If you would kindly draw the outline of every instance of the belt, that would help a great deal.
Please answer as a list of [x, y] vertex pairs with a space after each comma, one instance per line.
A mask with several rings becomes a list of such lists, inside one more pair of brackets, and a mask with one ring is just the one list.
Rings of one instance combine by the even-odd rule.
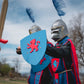
[[60, 74], [71, 71], [73, 70], [71, 69], [67, 70], [57, 73]]

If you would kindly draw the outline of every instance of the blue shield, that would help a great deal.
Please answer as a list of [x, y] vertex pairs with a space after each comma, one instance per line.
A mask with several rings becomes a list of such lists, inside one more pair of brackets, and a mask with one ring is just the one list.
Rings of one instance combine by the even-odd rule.
[[33, 72], [37, 72], [41, 71], [47, 67], [51, 61], [51, 57], [46, 54], [45, 54], [38, 64], [36, 65], [31, 65], [32, 69]]
[[33, 65], [34, 65], [38, 64], [44, 55], [46, 50], [47, 43], [46, 32], [45, 30], [41, 30], [41, 31], [36, 32], [28, 36], [27, 36], [20, 41], [21, 51], [24, 59], [29, 63]]

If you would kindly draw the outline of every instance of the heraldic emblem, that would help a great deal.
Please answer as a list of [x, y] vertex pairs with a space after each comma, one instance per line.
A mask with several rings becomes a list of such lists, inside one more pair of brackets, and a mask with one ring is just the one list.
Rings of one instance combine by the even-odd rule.
[[53, 58], [51, 61], [52, 69], [55, 73], [57, 69], [58, 69], [59, 63], [59, 58]]
[[[31, 53], [34, 51], [35, 48], [35, 51], [38, 51], [38, 43], [40, 43], [40, 41], [38, 41], [36, 42], [36, 39], [34, 39], [30, 41], [30, 45], [29, 43], [26, 45], [30, 46], [26, 48], [28, 49], [31, 48], [30, 54]], [[36, 43], [36, 45], [34, 44]]]
[[46, 50], [47, 43], [46, 32], [45, 30], [40, 30], [42, 31], [39, 31], [27, 36], [20, 41], [21, 49], [22, 54], [24, 59], [29, 63], [33, 65], [34, 65], [38, 64], [44, 55]]

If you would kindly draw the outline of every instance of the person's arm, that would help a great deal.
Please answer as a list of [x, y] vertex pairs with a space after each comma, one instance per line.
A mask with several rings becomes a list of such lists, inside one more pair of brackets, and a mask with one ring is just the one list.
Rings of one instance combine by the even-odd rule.
[[61, 48], [51, 47], [47, 46], [46, 53], [47, 54], [51, 56], [56, 58], [60, 58], [65, 57], [70, 55], [70, 46], [71, 48], [69, 41], [66, 45], [59, 47]]

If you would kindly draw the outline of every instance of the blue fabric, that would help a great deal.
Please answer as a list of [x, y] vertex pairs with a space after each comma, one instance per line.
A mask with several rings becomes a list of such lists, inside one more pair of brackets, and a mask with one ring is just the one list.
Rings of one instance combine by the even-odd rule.
[[56, 73], [58, 73], [64, 71], [65, 69], [63, 62], [63, 59], [60, 59], [59, 62], [58, 69], [57, 67]]
[[56, 84], [55, 79], [54, 77], [53, 82], [53, 84]]
[[29, 84], [34, 84], [35, 73], [31, 70], [29, 81]]
[[59, 74], [59, 84], [67, 84], [67, 82], [66, 73], [61, 73], [63, 74]]
[[58, 79], [55, 80], [56, 84], [58, 84]]
[[38, 72], [37, 72], [35, 76], [35, 84], [39, 84], [40, 82], [40, 78], [42, 74], [42, 71]]
[[30, 77], [28, 82], [30, 83], [28, 84], [39, 84], [41, 75], [42, 75], [42, 71], [36, 73], [31, 70], [31, 72]]
[[62, 39], [63, 40], [59, 42], [59, 44], [64, 43], [62, 44], [66, 43], [67, 40], [68, 42], [69, 37], [67, 35], [66, 37]]

